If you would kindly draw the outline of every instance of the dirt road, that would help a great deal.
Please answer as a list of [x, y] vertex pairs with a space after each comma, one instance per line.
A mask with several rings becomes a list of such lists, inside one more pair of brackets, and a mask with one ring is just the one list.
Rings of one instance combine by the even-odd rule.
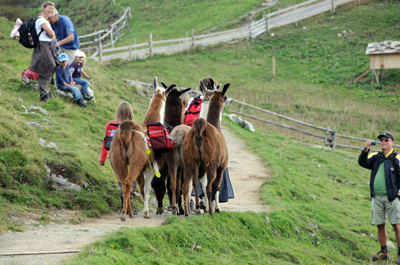
[[[103, 216], [97, 219], [88, 219], [86, 222], [75, 225], [67, 222], [59, 223], [50, 223], [45, 226], [41, 226], [34, 220], [25, 220], [26, 228], [26, 232], [11, 232], [0, 236], [0, 264], [49, 264], [47, 265], [59, 264], [63, 258], [78, 252], [83, 247], [99, 239], [109, 232], [114, 231], [128, 227], [132, 228], [141, 227], [155, 227], [160, 225], [167, 216], [172, 214], [166, 211], [163, 215], [156, 216], [154, 211], [151, 215], [152, 219], [145, 219], [140, 216], [134, 219], [129, 219], [125, 222], [121, 222], [118, 216], [119, 213]], [[230, 158], [228, 167], [231, 180], [235, 195], [235, 198], [226, 203], [221, 203], [221, 211], [250, 211], [261, 212], [266, 210], [265, 206], [258, 200], [259, 191], [261, 184], [265, 182], [269, 176], [269, 172], [267, 168], [263, 167], [261, 160], [253, 154], [246, 151], [246, 145], [225, 128], [222, 129], [227, 143]], [[77, 213], [72, 211], [59, 211], [51, 213], [51, 218], [58, 219], [66, 219], [71, 218]]]

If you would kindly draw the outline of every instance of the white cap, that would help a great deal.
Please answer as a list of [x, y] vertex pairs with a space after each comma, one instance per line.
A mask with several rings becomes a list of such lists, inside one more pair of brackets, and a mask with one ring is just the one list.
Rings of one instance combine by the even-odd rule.
[[86, 57], [84, 52], [80, 50], [77, 50], [75, 56], [80, 57]]

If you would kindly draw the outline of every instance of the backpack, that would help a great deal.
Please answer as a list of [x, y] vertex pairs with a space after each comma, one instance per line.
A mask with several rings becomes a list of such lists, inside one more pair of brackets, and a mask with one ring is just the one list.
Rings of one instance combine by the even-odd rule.
[[188, 125], [188, 126], [192, 127], [193, 123], [194, 120], [200, 116], [201, 107], [202, 99], [199, 95], [198, 97], [195, 97], [188, 107], [187, 111], [185, 113], [184, 124]]
[[[34, 48], [37, 46], [41, 47], [40, 46], [39, 37], [42, 33], [44, 31], [43, 27], [38, 35], [37, 32], [35, 28], [35, 24], [38, 17], [36, 18], [30, 18], [28, 22], [23, 23], [19, 29], [20, 37], [19, 41], [24, 47], [29, 48]], [[30, 39], [32, 39], [33, 43], [32, 44]]]
[[164, 153], [169, 151], [172, 150], [173, 146], [173, 141], [169, 134], [169, 133], [166, 126], [161, 123], [153, 123], [147, 125], [148, 135], [149, 136], [153, 151], [160, 153]]
[[25, 75], [28, 79], [37, 80], [38, 80], [39, 76], [40, 75], [30, 70], [30, 68], [26, 69], [21, 75], [22, 79]]
[[[110, 149], [113, 138], [114, 133], [116, 130], [117, 129], [113, 129], [109, 130], [108, 127], [106, 131], [106, 136], [104, 138], [105, 145], [105, 149], [109, 151]], [[109, 126], [119, 127], [118, 126], [120, 125], [115, 123], [110, 123]]]

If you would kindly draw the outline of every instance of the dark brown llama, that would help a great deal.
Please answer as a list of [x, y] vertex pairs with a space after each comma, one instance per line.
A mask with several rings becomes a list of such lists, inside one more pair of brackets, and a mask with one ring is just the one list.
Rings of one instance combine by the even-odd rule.
[[[189, 187], [193, 181], [197, 181], [197, 178], [203, 178], [199, 173], [206, 172], [207, 178], [205, 197], [209, 212], [213, 217], [213, 211], [211, 206], [212, 186], [216, 192], [219, 192], [222, 179], [223, 173], [228, 164], [228, 153], [226, 144], [220, 128], [220, 117], [223, 107], [225, 98], [225, 94], [230, 84], [226, 84], [222, 92], [216, 89], [210, 100], [210, 104], [207, 117], [207, 121], [202, 118], [195, 119], [192, 128], [189, 132], [183, 144], [183, 151], [185, 176], [182, 190], [184, 198], [184, 203], [185, 215], [189, 216], [188, 203]], [[198, 207], [198, 198], [197, 189], [195, 189], [196, 199], [196, 207]], [[216, 193], [216, 211], [219, 211], [219, 206]]]

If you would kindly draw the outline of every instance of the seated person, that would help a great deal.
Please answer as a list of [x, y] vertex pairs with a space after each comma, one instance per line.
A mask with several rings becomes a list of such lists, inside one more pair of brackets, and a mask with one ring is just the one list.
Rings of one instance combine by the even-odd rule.
[[70, 67], [70, 71], [74, 82], [77, 84], [82, 86], [82, 89], [81, 89], [84, 99], [89, 100], [93, 99], [93, 96], [89, 95], [89, 93], [88, 89], [90, 85], [90, 83], [86, 80], [82, 79], [82, 74], [87, 78], [89, 78], [89, 75], [88, 75], [84, 72], [83, 67], [85, 63], [85, 53], [82, 51], [78, 50], [76, 53], [74, 61], [71, 63]]
[[71, 93], [79, 106], [83, 107], [87, 106], [85, 101], [78, 87], [76, 87], [76, 84], [72, 79], [68, 63], [68, 55], [64, 53], [61, 53], [58, 57], [59, 63], [60, 61], [60, 66], [57, 68], [56, 73], [57, 88], [62, 91]]

